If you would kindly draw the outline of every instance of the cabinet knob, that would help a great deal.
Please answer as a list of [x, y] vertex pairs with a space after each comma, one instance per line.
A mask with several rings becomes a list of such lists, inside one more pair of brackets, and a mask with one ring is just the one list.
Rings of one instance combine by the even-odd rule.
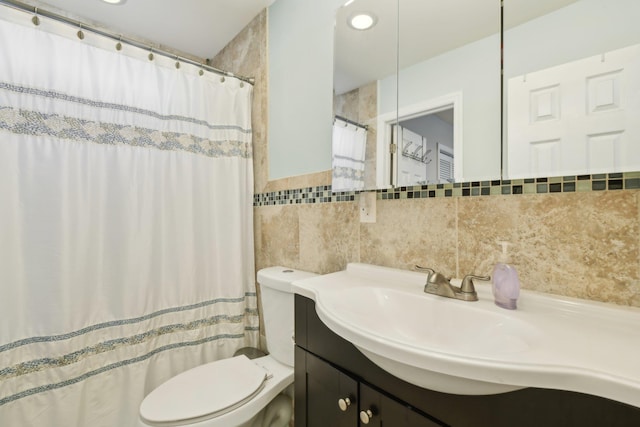
[[351, 402], [350, 398], [346, 397], [348, 398], [342, 398], [338, 400], [338, 405], [341, 411], [345, 412], [348, 409], [352, 402]]
[[370, 421], [373, 416], [373, 414], [371, 410], [369, 409], [365, 411], [364, 410], [360, 412], [360, 421], [364, 424], [369, 424]]

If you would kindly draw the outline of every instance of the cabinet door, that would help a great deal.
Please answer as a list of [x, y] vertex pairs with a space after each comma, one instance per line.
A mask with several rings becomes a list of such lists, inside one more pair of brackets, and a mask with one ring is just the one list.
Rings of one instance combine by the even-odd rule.
[[341, 371], [307, 352], [306, 368], [307, 367], [306, 427], [354, 427], [358, 425], [357, 398], [358, 385], [355, 380]]
[[386, 396], [366, 385], [361, 383], [360, 386], [360, 399], [359, 414], [361, 427], [397, 427], [401, 426], [406, 427], [439, 427], [440, 425], [427, 417], [415, 411], [401, 403]]

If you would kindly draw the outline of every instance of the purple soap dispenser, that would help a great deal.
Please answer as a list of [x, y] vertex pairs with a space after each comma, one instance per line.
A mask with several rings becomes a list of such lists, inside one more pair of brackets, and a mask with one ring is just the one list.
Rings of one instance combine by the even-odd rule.
[[509, 264], [509, 259], [507, 254], [509, 242], [501, 241], [499, 243], [502, 247], [502, 253], [499, 262], [495, 265], [492, 276], [492, 289], [496, 305], [503, 308], [513, 310], [517, 308], [517, 301], [520, 291], [520, 282], [518, 274], [514, 267]]

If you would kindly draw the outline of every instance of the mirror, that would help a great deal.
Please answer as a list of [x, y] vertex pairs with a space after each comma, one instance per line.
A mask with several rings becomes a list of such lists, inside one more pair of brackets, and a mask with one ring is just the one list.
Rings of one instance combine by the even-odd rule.
[[[259, 108], [268, 112], [267, 141], [267, 152], [256, 151], [256, 160], [261, 164], [258, 184], [261, 188], [268, 181], [293, 178], [293, 183], [315, 181], [331, 169], [331, 128], [333, 73], [333, 52], [331, 40], [334, 36], [335, 11], [345, 0], [302, 1], [296, 0], [279, 0], [272, 3], [268, 10], [267, 29], [268, 56], [266, 55], [268, 75], [256, 76], [267, 85], [257, 96], [267, 101], [267, 105], [262, 104]], [[307, 175], [307, 178], [294, 178]]]
[[640, 108], [640, 3], [636, 0], [509, 0], [504, 3], [504, 108], [505, 138], [503, 146], [504, 172], [506, 179], [597, 174], [640, 170], [640, 123], [637, 119]]
[[[390, 84], [389, 92], [395, 93], [397, 68], [398, 0], [353, 0], [337, 10], [336, 15], [334, 38], [334, 115], [347, 120], [353, 128], [359, 127], [366, 135], [364, 152], [358, 150], [359, 158], [349, 158], [350, 152], [348, 148], [358, 144], [349, 143], [346, 147], [341, 141], [333, 137], [332, 150], [333, 165], [332, 172], [332, 191], [347, 191], [379, 188], [383, 186], [382, 182], [377, 183], [376, 171], [384, 168], [383, 161], [378, 159], [377, 132], [380, 98], [380, 84], [383, 78], [389, 78]], [[371, 27], [367, 29], [357, 29], [357, 18], [366, 20], [369, 15]], [[334, 121], [334, 136], [339, 131], [344, 122], [339, 119]], [[344, 177], [355, 176], [360, 180], [348, 182]], [[397, 111], [395, 101], [391, 100], [390, 111]], [[351, 168], [344, 168], [350, 162]], [[356, 24], [351, 23], [356, 18]]]
[[[385, 188], [391, 185], [405, 186], [422, 184], [500, 179], [500, 2], [496, 0], [452, 0], [445, 2], [430, 0], [356, 0], [338, 10], [336, 19], [334, 61], [334, 113], [368, 126], [363, 188]], [[348, 18], [361, 11], [372, 12], [378, 19], [372, 30], [356, 31], [346, 25]], [[390, 25], [382, 31], [390, 17], [396, 17], [399, 26]], [[350, 116], [345, 112], [355, 103], [357, 114]]]

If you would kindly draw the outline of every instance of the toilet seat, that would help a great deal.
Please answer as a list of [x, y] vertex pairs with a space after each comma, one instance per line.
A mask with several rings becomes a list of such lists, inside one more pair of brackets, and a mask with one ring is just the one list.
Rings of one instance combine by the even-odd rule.
[[158, 387], [145, 398], [140, 407], [140, 415], [143, 420], [150, 425], [175, 425], [194, 422], [217, 417], [235, 409], [256, 396], [263, 388], [269, 374], [264, 368], [254, 363], [245, 356], [241, 356], [225, 359], [199, 366], [184, 372], [172, 378]]

